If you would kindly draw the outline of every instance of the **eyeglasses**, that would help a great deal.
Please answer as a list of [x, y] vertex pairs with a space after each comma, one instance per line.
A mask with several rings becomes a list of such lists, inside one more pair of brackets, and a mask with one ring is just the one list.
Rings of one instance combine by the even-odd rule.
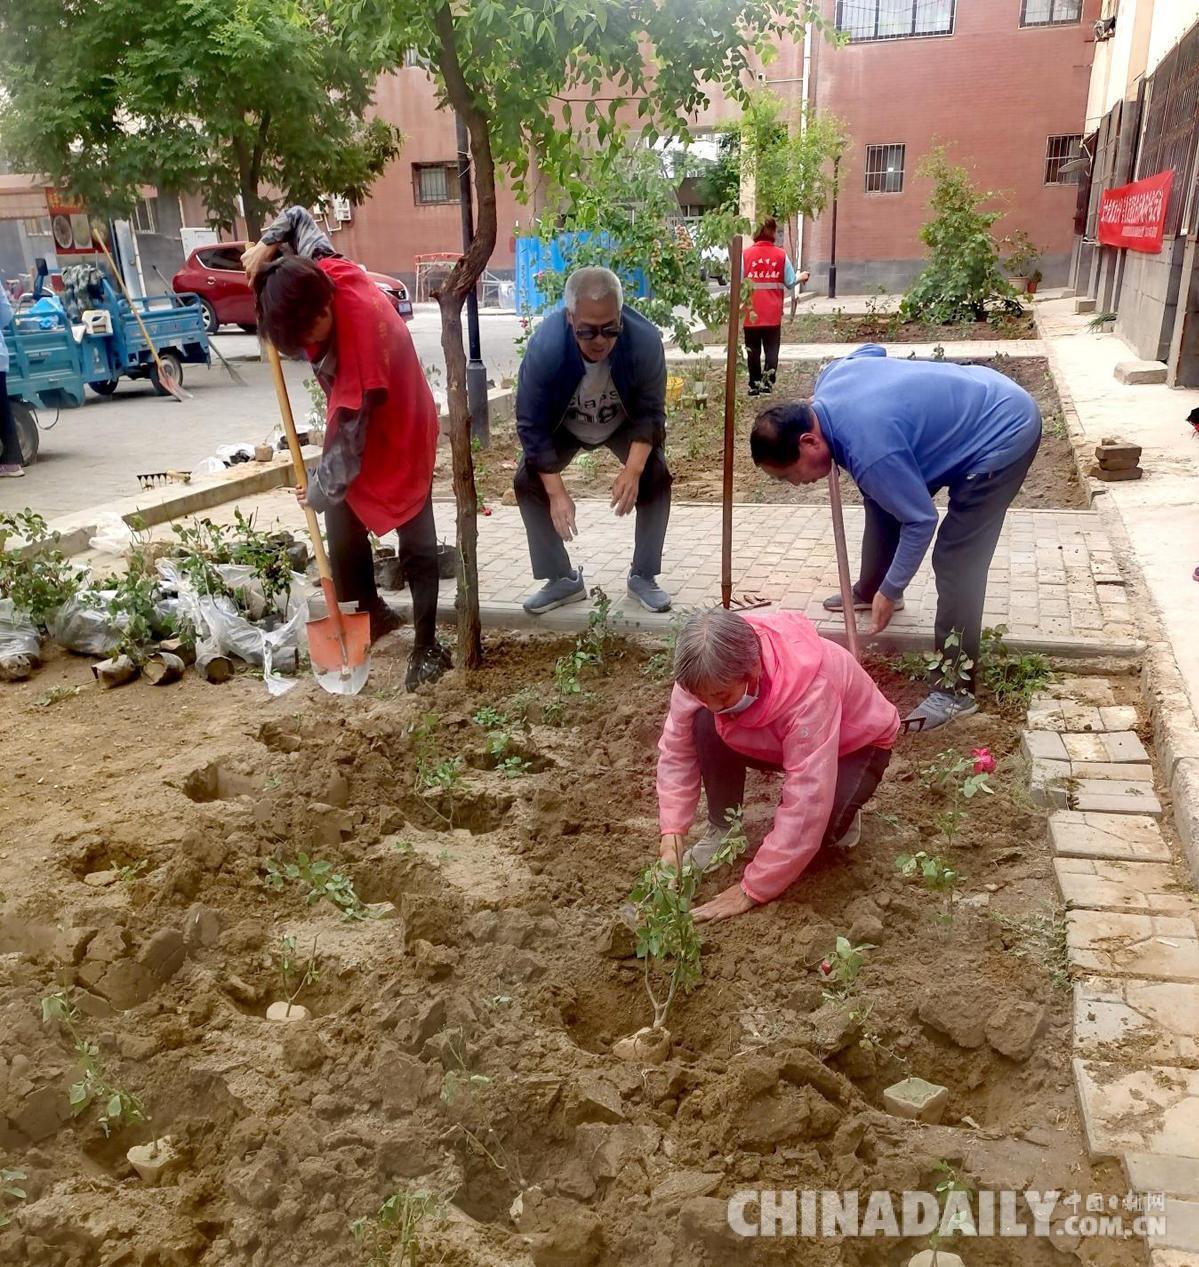
[[575, 327], [576, 338], [581, 342], [591, 341], [600, 338], [607, 340], [613, 340], [618, 338], [622, 332], [623, 326], [620, 322], [600, 327], [585, 325]]

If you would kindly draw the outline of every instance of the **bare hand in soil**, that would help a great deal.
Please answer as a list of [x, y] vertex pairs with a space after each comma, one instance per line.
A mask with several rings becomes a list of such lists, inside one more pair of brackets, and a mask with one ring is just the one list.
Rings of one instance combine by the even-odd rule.
[[876, 635], [884, 630], [888, 625], [894, 613], [895, 607], [894, 601], [886, 597], [880, 590], [875, 594], [872, 604], [872, 623], [870, 633]]
[[743, 892], [740, 884], [736, 883], [727, 888], [712, 900], [694, 909], [693, 916], [696, 923], [715, 922], [748, 912], [757, 904]]
[[611, 504], [617, 516], [624, 516], [634, 509], [639, 489], [640, 473], [632, 470], [627, 466], [623, 466], [613, 482], [612, 489]]
[[685, 841], [683, 836], [678, 834], [667, 834], [662, 836], [660, 846], [660, 857], [662, 862], [678, 870], [681, 866], [682, 855], [685, 849]]
[[551, 497], [550, 504], [551, 519], [556, 532], [565, 541], [571, 541], [577, 533], [575, 504], [568, 493], [563, 492], [560, 496]]

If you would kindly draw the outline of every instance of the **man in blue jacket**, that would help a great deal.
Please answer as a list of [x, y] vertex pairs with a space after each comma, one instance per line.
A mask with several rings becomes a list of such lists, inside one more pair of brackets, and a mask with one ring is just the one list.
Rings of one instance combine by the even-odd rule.
[[516, 403], [517, 428], [523, 452], [513, 485], [528, 538], [533, 574], [545, 583], [522, 604], [529, 614], [539, 614], [587, 597], [582, 567], [572, 568], [565, 544], [577, 535], [575, 505], [560, 475], [580, 450], [607, 447], [623, 464], [612, 485], [611, 505], [619, 517], [636, 510], [634, 553], [627, 592], [649, 611], [667, 611], [672, 600], [657, 582], [670, 507], [671, 476], [664, 461], [666, 359], [658, 328], [624, 303], [620, 279], [608, 269], [588, 267], [575, 270], [566, 281], [564, 308], [545, 317], [530, 340], [519, 372]]
[[[813, 400], [776, 405], [758, 415], [750, 435], [753, 461], [770, 475], [796, 485], [825, 479], [834, 461], [851, 474], [863, 494], [866, 521], [859, 580], [854, 587], [854, 608], [872, 611], [872, 635], [886, 628], [936, 533], [933, 562], [938, 598], [934, 639], [943, 664], [932, 676], [930, 695], [912, 713], [928, 730], [978, 710], [973, 694], [988, 570], [1008, 508], [1020, 488], [1041, 442], [1041, 417], [1033, 397], [1005, 376], [983, 367], [887, 358], [884, 348], [870, 344], [831, 364], [817, 380]], [[934, 494], [948, 489], [948, 511], [938, 533]], [[825, 599], [826, 609], [841, 611], [841, 598]]]

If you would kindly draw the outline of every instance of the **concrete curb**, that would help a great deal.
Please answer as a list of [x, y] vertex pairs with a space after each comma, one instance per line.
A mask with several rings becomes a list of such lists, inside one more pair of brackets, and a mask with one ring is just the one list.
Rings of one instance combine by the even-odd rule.
[[[484, 627], [569, 634], [584, 632], [592, 608], [590, 604], [576, 603], [536, 617], [528, 615], [519, 603], [491, 601], [480, 604], [481, 621]], [[1056, 659], [1135, 658], [1143, 654], [1145, 647], [1141, 642], [1117, 644], [1045, 639], [1019, 639], [1008, 636], [1005, 641], [1012, 649], [1043, 654]], [[615, 611], [621, 631], [652, 635], [666, 635], [679, 615], [689, 613], [692, 608], [677, 608], [665, 613], [652, 613], [623, 607]], [[928, 634], [920, 631], [888, 630], [882, 636], [872, 639], [862, 637], [863, 650], [880, 654], [888, 654], [927, 650]], [[445, 582], [439, 599], [438, 618], [441, 623], [455, 624], [457, 615], [451, 583]], [[845, 646], [844, 625], [838, 618], [813, 622], [821, 636]], [[410, 617], [411, 603], [406, 591], [386, 591], [387, 602]]]
[[[172, 483], [51, 520], [47, 526], [59, 535], [58, 548], [68, 555], [85, 552], [101, 518], [114, 514], [131, 526], [139, 519], [147, 526], [154, 526], [275, 488], [295, 486], [295, 477], [290, 460], [279, 456], [270, 464], [246, 463], [230, 468], [226, 473], [183, 484]], [[302, 450], [306, 463], [310, 465], [319, 460], [321, 450], [316, 446], [306, 446]]]
[[1040, 314], [1034, 307], [1034, 314], [1062, 405], [1078, 475], [1089, 493], [1089, 504], [1098, 513], [1116, 549], [1120, 570], [1136, 601], [1138, 622], [1146, 639], [1142, 670], [1142, 697], [1152, 725], [1154, 747], [1162, 766], [1163, 780], [1171, 794], [1173, 818], [1193, 880], [1199, 885], [1199, 724], [1186, 693], [1185, 684], [1139, 562], [1132, 549], [1119, 505], [1106, 496], [1106, 490], [1086, 473], [1093, 441], [1083, 434], [1078, 413], [1065, 383], [1051, 338], [1046, 337]]

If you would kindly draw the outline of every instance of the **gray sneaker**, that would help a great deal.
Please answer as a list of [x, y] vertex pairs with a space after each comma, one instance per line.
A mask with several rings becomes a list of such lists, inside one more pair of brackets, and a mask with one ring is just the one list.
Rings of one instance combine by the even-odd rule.
[[587, 588], [583, 575], [583, 570], [579, 566], [573, 575], [550, 579], [536, 592], [523, 602], [523, 608], [528, 614], [539, 615], [568, 604], [584, 600], [587, 596]]
[[[833, 612], [841, 612], [843, 608], [842, 598], [839, 592], [824, 599], [822, 605], [824, 609]], [[854, 600], [853, 607], [855, 611], [870, 611], [872, 607], [872, 601], [861, 599], [854, 590]], [[893, 604], [896, 612], [904, 610], [905, 603], [902, 597]]]
[[941, 690], [933, 690], [904, 720], [910, 722], [922, 720], [922, 725], [915, 727], [922, 731], [930, 731], [958, 718], [969, 716], [978, 711], [978, 705], [973, 695], [968, 692], [951, 693]]
[[706, 870], [727, 835], [727, 829], [718, 824], [709, 823], [703, 836], [684, 852], [682, 859], [683, 864], [701, 871]]
[[646, 609], [652, 612], [665, 612], [671, 608], [671, 600], [669, 594], [658, 585], [655, 578], [642, 576], [634, 572], [630, 572], [627, 585], [628, 593]]

